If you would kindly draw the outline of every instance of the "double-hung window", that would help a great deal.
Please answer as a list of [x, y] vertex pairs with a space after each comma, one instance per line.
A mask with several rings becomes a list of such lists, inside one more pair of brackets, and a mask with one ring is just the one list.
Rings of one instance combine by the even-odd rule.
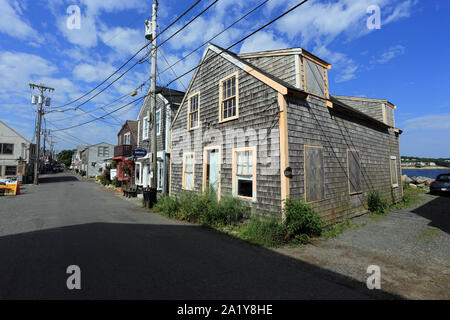
[[220, 88], [219, 92], [220, 98], [220, 116], [219, 120], [224, 121], [231, 120], [237, 118], [239, 114], [238, 85], [238, 74], [237, 72], [232, 75], [220, 81]]
[[0, 154], [6, 154], [11, 155], [13, 154], [14, 146], [13, 144], [3, 143], [4, 144], [0, 144]]
[[256, 200], [256, 147], [249, 147], [247, 148], [240, 148], [234, 149], [233, 154], [233, 189], [232, 191], [234, 196], [240, 197], [253, 200]]
[[130, 133], [126, 133], [125, 135], [124, 133], [123, 140], [123, 144], [130, 144], [130, 135], [131, 137]]
[[142, 134], [143, 140], [144, 140], [148, 139], [149, 127], [149, 123], [148, 118], [147, 116], [143, 118], [143, 136]]
[[193, 190], [194, 186], [194, 153], [185, 153], [183, 156], [183, 171], [182, 184], [182, 188], [186, 190]]
[[197, 93], [190, 96], [188, 102], [188, 130], [194, 129], [198, 127], [199, 125], [199, 93]]
[[99, 146], [98, 149], [98, 157], [109, 157], [109, 147], [107, 146]]
[[396, 156], [391, 156], [390, 159], [391, 180], [392, 187], [394, 188], [398, 187], [398, 179], [397, 164], [397, 160]]
[[156, 131], [157, 135], [160, 135], [161, 121], [161, 110], [157, 110], [156, 113], [156, 117], [155, 115], [156, 119], [155, 123], [156, 125]]

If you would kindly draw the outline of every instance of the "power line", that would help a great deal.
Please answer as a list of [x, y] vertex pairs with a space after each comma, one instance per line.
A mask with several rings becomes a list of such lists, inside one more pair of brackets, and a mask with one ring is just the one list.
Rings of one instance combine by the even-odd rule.
[[[265, 24], [241, 39], [231, 45], [226, 49], [220, 49], [221, 51], [213, 56], [205, 60], [195, 67], [189, 70], [180, 76], [170, 81], [165, 87], [166, 87], [178, 79], [182, 78], [187, 74], [191, 72], [212, 59], [213, 59], [220, 55], [224, 52], [244, 41], [265, 28], [276, 21], [280, 19], [294, 10], [310, 0], [304, 0], [299, 3]], [[58, 130], [57, 131], [67, 130], [93, 122], [108, 115], [116, 112], [150, 95], [149, 93], [133, 101], [110, 112], [106, 114], [99, 118], [88, 121], [81, 124]]]
[[54, 132], [67, 130], [84, 125], [101, 119], [102, 118], [118, 111], [124, 109], [124, 108], [133, 104], [151, 94], [147, 94], [147, 95], [142, 96], [122, 106], [106, 114], [101, 117], [88, 121], [69, 127], [61, 129], [55, 130], [53, 130]]
[[175, 65], [184, 60], [191, 55], [216, 38], [225, 32], [244, 19], [258, 9], [269, 1], [270, 0], [265, 0], [257, 6], [255, 7], [237, 20], [211, 38], [206, 41], [186, 55], [181, 58], [171, 65], [170, 65], [165, 69], [163, 71], [159, 72], [159, 76], [160, 75], [164, 73], [175, 66]]
[[[139, 63], [141, 63], [148, 55], [147, 53], [146, 55], [135, 63], [118, 77], [97, 93], [82, 103], [75, 107], [76, 110], [99, 95], [110, 87], [116, 82], [119, 80], [127, 73]], [[216, 0], [213, 2], [206, 8], [192, 19], [189, 22], [179, 29], [168, 38], [156, 47], [156, 49], [160, 47], [165, 43], [167, 42], [177, 34], [180, 32], [193, 22], [205, 12], [218, 2], [218, 0]], [[150, 45], [150, 41], [145, 47], [149, 45]], [[157, 37], [156, 35], [155, 40]]]
[[[108, 77], [103, 81], [85, 94], [76, 99], [64, 104], [53, 108], [61, 108], [72, 104], [78, 101], [87, 96], [105, 83], [110, 79], [124, 67], [132, 60], [143, 50], [149, 46], [152, 42], [149, 42], [141, 48], [129, 59]], [[174, 24], [192, 9], [203, 0], [197, 0], [194, 4], [190, 6], [187, 10], [164, 29], [161, 33], [157, 35], [155, 39], [163, 33]], [[132, 68], [138, 64], [142, 60], [138, 60], [135, 64], [124, 73], [120, 77], [111, 83], [115, 82], [119, 79]], [[100, 91], [100, 93], [107, 89], [110, 85]], [[86, 101], [85, 103], [99, 94], [98, 94]], [[198, 17], [196, 17], [188, 23], [190, 23]], [[75, 108], [79, 108], [83, 104]], [[211, 5], [207, 8], [209, 9]], [[205, 9], [202, 13], [206, 11]], [[178, 31], [181, 31], [184, 27], [183, 28]], [[216, 0], [214, 3], [218, 1]], [[177, 33], [174, 34], [173, 36]]]
[[305, 3], [309, 1], [310, 0], [304, 0], [292, 7], [280, 15], [265, 24], [249, 34], [243, 38], [239, 40], [225, 49], [221, 48], [219, 53], [217, 53], [209, 58], [204, 60], [204, 61], [197, 66], [191, 69], [184, 73], [179, 77], [172, 80], [165, 85], [165, 87], [167, 87], [179, 78], [183, 77], [196, 69], [205, 63], [210, 61], [210, 60], [215, 58], [220, 55], [224, 52], [232, 48], [242, 42], [246, 40], [258, 32], [262, 30], [271, 24], [280, 19], [294, 10]]

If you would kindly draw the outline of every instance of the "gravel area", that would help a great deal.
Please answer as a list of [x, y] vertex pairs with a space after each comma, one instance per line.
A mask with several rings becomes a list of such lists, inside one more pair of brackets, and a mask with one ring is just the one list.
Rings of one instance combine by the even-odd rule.
[[366, 271], [369, 265], [378, 265], [381, 269], [381, 289], [408, 299], [450, 299], [450, 197], [433, 196], [428, 194], [421, 194], [420, 204], [406, 210], [394, 211], [383, 217], [373, 218], [367, 215], [357, 218], [352, 221], [358, 227], [346, 231], [336, 238], [326, 240], [321, 240], [309, 245], [297, 248], [281, 248], [276, 251], [313, 264], [360, 281], [365, 282], [369, 275]]

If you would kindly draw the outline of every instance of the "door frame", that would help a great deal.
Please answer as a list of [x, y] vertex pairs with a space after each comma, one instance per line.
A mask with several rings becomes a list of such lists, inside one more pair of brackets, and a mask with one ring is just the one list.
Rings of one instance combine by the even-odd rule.
[[218, 200], [220, 200], [221, 196], [221, 178], [222, 156], [222, 150], [221, 146], [207, 146], [209, 147], [204, 147], [203, 152], [203, 170], [202, 187], [202, 191], [206, 193], [206, 186], [207, 170], [208, 166], [207, 164], [208, 156], [208, 152], [212, 150], [218, 150], [219, 153], [218, 158], [218, 191], [217, 189], [218, 196]]

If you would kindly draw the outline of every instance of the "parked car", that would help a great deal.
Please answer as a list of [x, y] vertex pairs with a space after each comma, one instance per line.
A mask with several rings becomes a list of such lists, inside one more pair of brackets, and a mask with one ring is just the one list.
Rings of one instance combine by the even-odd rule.
[[62, 164], [56, 163], [58, 164], [53, 165], [53, 172], [55, 173], [59, 172], [63, 172], [64, 170], [64, 166], [63, 168]]
[[430, 183], [430, 193], [432, 194], [445, 193], [450, 194], [450, 174], [441, 174], [437, 176], [436, 180]]

